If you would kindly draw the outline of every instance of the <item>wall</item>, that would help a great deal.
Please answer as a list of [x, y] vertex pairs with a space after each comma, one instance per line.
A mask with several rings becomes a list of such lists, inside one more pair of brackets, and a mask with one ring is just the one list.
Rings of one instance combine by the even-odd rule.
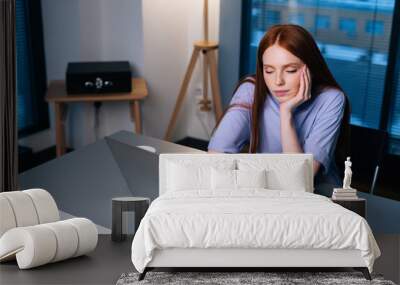
[[[170, 1], [159, 0], [143, 1], [144, 67], [144, 76], [149, 82], [151, 98], [149, 97], [143, 107], [147, 133], [155, 137], [162, 138], [165, 133], [179, 90], [193, 50], [193, 42], [202, 38], [202, 21], [203, 1], [174, 0]], [[195, 91], [195, 89], [202, 89], [202, 61], [198, 61], [190, 83], [183, 110], [181, 111], [176, 128], [173, 135], [174, 140], [187, 136], [208, 139], [207, 133], [211, 131], [213, 125], [209, 128], [204, 128], [197, 117], [194, 93], [202, 94], [202, 90]], [[209, 0], [209, 29], [210, 39], [218, 40], [219, 6], [219, 0]], [[201, 119], [208, 122], [212, 114], [208, 114]]]
[[[142, 76], [148, 81], [149, 95], [142, 106], [144, 134], [159, 138], [163, 138], [192, 51], [193, 41], [202, 38], [202, 1], [169, 0], [116, 0], [112, 1], [104, 0], [42, 0], [42, 7], [47, 75], [47, 80], [64, 79], [67, 63], [75, 61], [114, 60], [130, 60], [134, 76]], [[95, 132], [94, 108], [92, 104], [70, 104], [67, 120], [66, 132], [68, 145], [78, 149], [102, 137], [121, 130], [134, 130], [134, 124], [130, 119], [128, 104], [118, 102], [103, 104], [100, 110], [99, 127]], [[189, 135], [195, 137], [208, 139], [208, 134], [213, 126], [212, 115], [203, 115], [203, 120], [209, 125], [206, 129], [197, 117], [194, 94], [201, 94], [201, 90], [200, 62], [199, 62], [190, 85], [187, 99], [173, 138], [178, 139]], [[21, 145], [31, 146], [35, 152], [54, 145], [54, 109], [50, 106], [51, 129], [20, 140]], [[219, 0], [209, 0], [210, 38], [217, 40], [219, 28]]]

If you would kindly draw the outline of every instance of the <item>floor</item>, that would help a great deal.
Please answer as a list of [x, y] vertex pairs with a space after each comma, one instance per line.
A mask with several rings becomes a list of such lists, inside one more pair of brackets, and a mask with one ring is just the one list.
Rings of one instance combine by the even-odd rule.
[[374, 265], [374, 271], [383, 275], [387, 279], [392, 281], [397, 284], [400, 284], [400, 234], [374, 234], [376, 240], [381, 251], [381, 256], [376, 261]]
[[[111, 233], [111, 229], [107, 228], [97, 224], [95, 224], [99, 235], [106, 234], [110, 235]], [[76, 217], [72, 215], [61, 210], [59, 210], [60, 220], [65, 220], [74, 218]], [[128, 233], [131, 232], [133, 233], [133, 231], [123, 231]], [[125, 229], [127, 228], [125, 224]]]
[[[0, 284], [4, 285], [15, 284], [87, 284], [115, 284], [122, 273], [135, 271], [130, 258], [131, 236], [121, 243], [112, 242], [109, 235], [99, 235], [99, 241], [96, 250], [87, 256], [83, 256], [76, 258], [28, 270], [19, 270], [15, 262], [11, 262], [0, 264]], [[400, 247], [400, 235], [376, 235], [376, 239], [382, 252], [382, 256], [376, 261], [375, 265], [374, 272], [382, 274], [386, 279], [391, 280], [397, 284], [400, 284]]]
[[86, 256], [83, 256], [27, 270], [19, 270], [15, 262], [9, 262], [0, 264], [0, 285], [34, 284], [115, 284], [122, 273], [127, 272], [132, 272], [134, 269], [130, 259], [130, 249], [132, 237], [123, 242], [119, 243], [111, 242], [111, 235], [99, 235], [98, 244], [96, 250]]

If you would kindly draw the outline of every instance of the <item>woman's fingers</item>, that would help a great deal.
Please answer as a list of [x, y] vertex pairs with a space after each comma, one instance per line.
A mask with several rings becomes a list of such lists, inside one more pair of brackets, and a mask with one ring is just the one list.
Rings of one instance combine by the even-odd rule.
[[308, 91], [307, 95], [308, 93], [308, 97], [310, 100], [311, 94], [312, 82], [310, 70], [307, 68], [308, 78]]
[[309, 84], [310, 88], [309, 89], [311, 90], [312, 83], [312, 79], [310, 70], [307, 68], [308, 72]]
[[306, 69], [306, 74], [305, 72], [306, 78], [306, 90], [305, 95], [307, 101], [309, 98], [309, 85], [310, 87], [309, 80], [308, 69]]
[[310, 81], [310, 74], [309, 70], [305, 65], [305, 70], [304, 74], [305, 80], [304, 78], [305, 82], [305, 91], [304, 89], [305, 93], [304, 94], [305, 100], [308, 100], [310, 97], [311, 82]]
[[304, 67], [303, 68], [301, 73], [300, 82], [299, 94], [302, 102], [303, 101], [304, 101], [306, 89], [307, 88], [306, 83], [306, 79], [305, 75], [306, 71]]

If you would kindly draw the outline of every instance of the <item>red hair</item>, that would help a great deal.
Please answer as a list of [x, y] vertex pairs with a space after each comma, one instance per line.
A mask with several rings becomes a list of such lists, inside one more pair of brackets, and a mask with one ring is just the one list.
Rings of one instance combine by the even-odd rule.
[[[303, 61], [309, 68], [312, 80], [311, 93], [311, 97], [318, 96], [322, 90], [328, 87], [332, 87], [341, 91], [345, 97], [345, 110], [341, 125], [335, 153], [337, 163], [344, 160], [349, 150], [349, 129], [350, 109], [349, 100], [331, 73], [318, 47], [312, 36], [307, 30], [300, 26], [291, 24], [285, 24], [281, 25], [274, 25], [268, 30], [259, 43], [257, 54], [256, 74], [239, 82], [238, 86], [245, 82], [252, 82], [255, 84], [254, 95], [254, 100], [252, 106], [244, 106], [251, 109], [251, 126], [250, 149], [250, 153], [256, 153], [259, 143], [259, 123], [265, 101], [267, 96], [271, 96], [263, 77], [263, 64], [262, 57], [266, 49], [275, 44], [285, 49]], [[227, 111], [232, 107], [237, 105], [230, 105]]]

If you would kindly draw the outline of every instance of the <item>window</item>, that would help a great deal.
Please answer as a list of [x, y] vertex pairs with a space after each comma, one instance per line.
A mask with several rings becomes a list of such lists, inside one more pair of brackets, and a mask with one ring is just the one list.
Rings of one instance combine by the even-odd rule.
[[[394, 101], [391, 107], [391, 115], [388, 126], [389, 130], [390, 137], [389, 152], [395, 154], [400, 154], [400, 73], [398, 70], [395, 82], [395, 90]], [[398, 69], [400, 66], [400, 61], [397, 57], [397, 63]]]
[[17, 110], [18, 132], [19, 137], [21, 137], [49, 127], [48, 108], [44, 99], [46, 88], [46, 72], [44, 66], [44, 54], [41, 15], [40, 1], [16, 0], [16, 52], [17, 86], [16, 90], [17, 94]]
[[[280, 23], [293, 23], [302, 25], [313, 35], [332, 73], [350, 100], [351, 108], [351, 124], [369, 128], [386, 130], [389, 134], [389, 143], [385, 160], [391, 162], [386, 165], [386, 169], [397, 169], [400, 162], [400, 0], [384, 0], [380, 1], [370, 0], [344, 0], [340, 1], [326, 0], [293, 0], [289, 1], [275, 0], [248, 0], [246, 5], [260, 8], [260, 14], [245, 17], [243, 33], [247, 30], [250, 36], [243, 36], [240, 77], [255, 73], [256, 65], [256, 53], [259, 41], [274, 21], [267, 21], [267, 26], [259, 27], [255, 24], [260, 16], [267, 14], [261, 10], [280, 11]], [[400, 197], [398, 181], [391, 184], [396, 188], [396, 197]], [[377, 194], [390, 197], [379, 190]]]
[[[394, 8], [394, 0], [378, 1], [329, 1], [311, 0], [303, 1], [253, 0], [248, 3], [259, 10], [259, 14], [250, 16], [247, 24], [250, 35], [250, 43], [243, 43], [246, 53], [242, 62], [241, 71], [241, 76], [248, 74], [255, 73], [256, 53], [259, 41], [274, 21], [267, 21], [268, 25], [261, 27], [256, 25], [264, 15], [269, 15], [261, 9], [269, 11], [282, 11], [280, 18], [281, 23], [293, 21], [293, 15], [303, 15], [305, 23], [314, 23], [314, 26], [306, 27], [316, 41], [331, 71], [348, 96], [352, 107], [351, 124], [378, 129], [380, 125], [385, 80], [388, 61], [390, 34]], [[376, 40], [376, 34], [366, 38], [365, 33], [356, 33], [357, 21], [364, 24], [368, 21], [372, 23], [378, 23], [375, 27], [375, 31], [379, 31], [381, 26], [385, 26], [387, 31]], [[319, 27], [329, 27], [329, 33], [323, 33]], [[400, 111], [400, 99], [396, 103]], [[392, 121], [396, 122], [400, 118], [394, 117]], [[288, 14], [282, 12], [289, 10]], [[282, 17], [287, 14], [288, 18]]]
[[330, 17], [325, 15], [316, 15], [316, 28], [320, 30], [325, 29], [329, 29], [330, 27]]
[[356, 22], [354, 19], [346, 18], [341, 18], [339, 21], [339, 30], [343, 32], [349, 37], [353, 38], [356, 37], [356, 26], [357, 28]]
[[291, 14], [289, 20], [290, 23], [299, 25], [303, 26], [305, 25], [305, 21], [304, 14], [300, 13], [298, 14]]
[[365, 25], [365, 32], [371, 35], [382, 36], [384, 35], [384, 23], [383, 21], [379, 21], [367, 20], [366, 24]]
[[279, 11], [268, 10], [267, 12], [266, 10], [266, 21], [265, 21], [267, 25], [270, 25], [279, 24], [281, 20], [281, 16]]

